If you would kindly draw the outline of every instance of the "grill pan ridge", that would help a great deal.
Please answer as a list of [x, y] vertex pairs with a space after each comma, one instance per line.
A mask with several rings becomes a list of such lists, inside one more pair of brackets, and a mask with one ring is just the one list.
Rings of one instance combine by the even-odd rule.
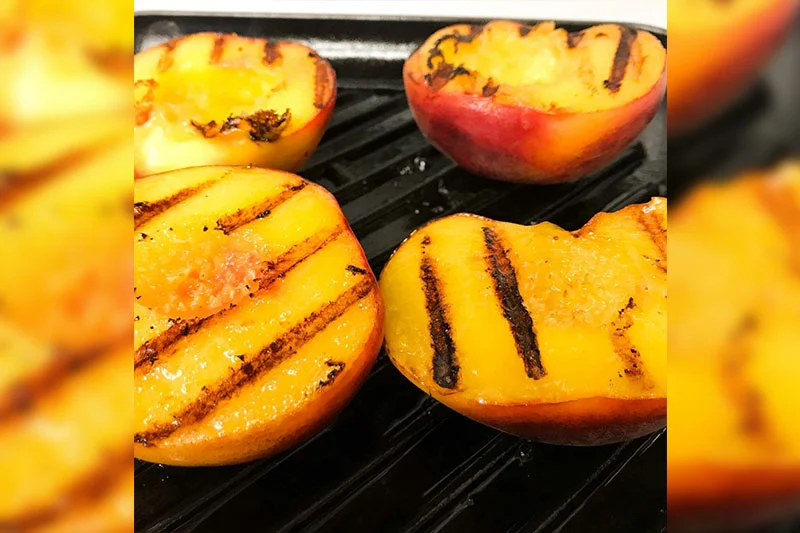
[[[510, 532], [660, 532], [666, 530], [666, 436], [663, 431], [628, 443], [592, 448], [574, 448], [534, 444], [467, 420], [428, 397], [399, 375], [382, 352], [365, 385], [333, 424], [307, 442], [275, 457], [238, 466], [210, 468], [180, 468], [137, 462], [135, 470], [136, 532], [297, 531]], [[340, 87], [333, 119], [320, 145], [300, 174], [328, 188], [337, 198], [377, 275], [396, 246], [413, 230], [430, 220], [458, 212], [470, 212], [509, 222], [529, 224], [547, 220], [574, 231], [599, 211], [611, 211], [667, 193], [666, 122], [664, 107], [636, 142], [605, 168], [574, 183], [548, 186], [528, 186], [496, 182], [471, 175], [431, 147], [414, 124], [402, 90], [402, 62], [427, 36], [452, 21], [412, 19], [297, 19], [153, 15], [135, 16], [136, 51], [176, 36], [202, 31], [217, 31], [306, 42], [332, 62]], [[572, 32], [595, 23], [556, 23]], [[663, 31], [642, 27], [657, 35], [667, 45]]]

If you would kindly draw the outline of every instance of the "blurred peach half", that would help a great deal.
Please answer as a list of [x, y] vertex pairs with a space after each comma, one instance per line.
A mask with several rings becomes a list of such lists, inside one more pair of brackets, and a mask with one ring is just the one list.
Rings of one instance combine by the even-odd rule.
[[659, 39], [648, 33], [613, 24], [599, 25], [572, 34], [548, 21], [532, 27], [506, 21], [494, 21], [484, 26], [454, 25], [435, 32], [406, 61], [403, 72], [406, 94], [415, 120], [430, 142], [464, 168], [483, 177], [527, 183], [556, 183], [578, 178], [609, 163], [638, 136], [656, 114], [666, 88], [665, 51]]
[[668, 57], [668, 128], [670, 135], [679, 134], [699, 125], [716, 115], [741, 94], [755, 79], [782, 42], [795, 22], [800, 0], [668, 0], [668, 11], [670, 50]]
[[725, 184], [705, 185], [695, 190], [671, 213], [669, 294], [668, 498], [670, 530], [681, 527], [749, 525], [800, 511], [800, 426], [797, 422], [800, 402], [797, 389], [800, 379], [800, 164], [796, 162], [761, 172], [749, 173]]
[[306, 46], [298, 43], [241, 37], [234, 34], [203, 33], [186, 36], [143, 51], [135, 56], [134, 72], [134, 166], [136, 177], [191, 166], [214, 165], [250, 165], [292, 171], [298, 170], [316, 147], [324, 132], [332, 113], [336, 97], [336, 77], [330, 64]]

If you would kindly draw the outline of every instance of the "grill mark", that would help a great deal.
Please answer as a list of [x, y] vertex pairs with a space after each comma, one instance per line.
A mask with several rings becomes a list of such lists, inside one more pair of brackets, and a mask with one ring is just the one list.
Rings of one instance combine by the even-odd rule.
[[325, 107], [328, 102], [329, 97], [334, 89], [334, 84], [332, 78], [332, 69], [326, 60], [318, 56], [314, 57], [315, 73], [315, 83], [314, 104], [317, 109], [321, 109]]
[[638, 36], [638, 32], [623, 26], [619, 26], [620, 30], [620, 38], [613, 62], [609, 78], [603, 82], [604, 87], [612, 93], [617, 93], [621, 87], [631, 55], [632, 46]]
[[318, 388], [323, 388], [333, 384], [337, 376], [344, 370], [346, 366], [345, 362], [340, 361], [336, 361], [326, 360], [325, 365], [330, 368], [324, 380], [320, 380], [318, 384]]
[[651, 380], [647, 375], [646, 370], [642, 362], [640, 353], [627, 336], [627, 331], [633, 326], [633, 318], [630, 312], [637, 307], [632, 296], [630, 297], [626, 305], [618, 311], [618, 317], [611, 323], [611, 339], [615, 354], [625, 364], [624, 375], [628, 378], [639, 380], [645, 389], [649, 389], [654, 386]]
[[241, 365], [231, 371], [228, 377], [223, 378], [212, 385], [204, 387], [196, 399], [171, 416], [171, 422], [155, 424], [150, 429], [135, 434], [133, 441], [146, 447], [155, 446], [159, 440], [165, 439], [180, 429], [201, 422], [222, 402], [229, 399], [239, 390], [290, 358], [330, 324], [344, 314], [350, 307], [370, 294], [373, 289], [373, 281], [368, 278], [364, 278], [333, 300], [329, 302], [278, 337], [259, 351], [245, 356]]
[[135, 230], [159, 215], [194, 196], [206, 190], [218, 182], [224, 179], [231, 171], [227, 171], [219, 176], [194, 186], [183, 189], [163, 199], [151, 202], [143, 201], [134, 203], [134, 228]]
[[224, 52], [227, 39], [228, 39], [228, 35], [224, 34], [218, 34], [215, 38], [213, 48], [210, 57], [210, 61], [213, 65], [219, 63], [221, 59]]
[[265, 65], [270, 65], [277, 60], [281, 58], [281, 54], [279, 50], [280, 44], [279, 42], [266, 41], [264, 45], [264, 50], [262, 60]]
[[494, 95], [499, 89], [499, 85], [495, 84], [493, 78], [488, 78], [486, 85], [482, 89], [482, 97], [490, 97]]
[[23, 413], [42, 397], [56, 389], [58, 385], [72, 374], [94, 362], [98, 361], [108, 351], [98, 348], [81, 352], [72, 352], [58, 351], [53, 354], [50, 360], [34, 373], [9, 386], [4, 393], [0, 395], [0, 422]]
[[174, 62], [173, 56], [173, 52], [176, 47], [177, 41], [168, 41], [162, 45], [164, 49], [164, 51], [160, 57], [157, 66], [157, 71], [161, 73], [165, 72], [171, 68]]
[[40, 168], [17, 173], [5, 173], [0, 168], [0, 208], [5, 207], [20, 198], [37, 190], [62, 174], [89, 161], [93, 158], [121, 140], [117, 135], [112, 137], [77, 149], [64, 155]]
[[777, 444], [774, 436], [770, 430], [763, 403], [763, 398], [759, 389], [747, 379], [746, 367], [753, 356], [750, 345], [750, 341], [757, 332], [759, 327], [757, 320], [753, 313], [747, 313], [731, 337], [728, 349], [723, 351], [722, 374], [724, 389], [728, 398], [738, 410], [739, 418], [739, 429], [744, 435], [766, 447], [773, 447]]
[[518, 285], [515, 269], [498, 234], [491, 227], [482, 227], [485, 246], [488, 253], [486, 257], [489, 272], [494, 282], [495, 294], [504, 316], [510, 327], [519, 356], [522, 358], [527, 376], [536, 380], [540, 379], [547, 375], [542, 363], [537, 337], [532, 319], [524, 304]]
[[[483, 26], [478, 26], [472, 25], [468, 34], [463, 35], [457, 31], [451, 34], [445, 35], [439, 38], [430, 49], [426, 63], [428, 68], [432, 71], [424, 76], [425, 81], [434, 90], [438, 91], [454, 78], [460, 75], [471, 75], [470, 71], [462, 65], [456, 66], [445, 61], [444, 54], [440, 48], [441, 44], [448, 40], [454, 40], [454, 49], [457, 54], [460, 43], [468, 43], [475, 39], [483, 30]], [[434, 58], [439, 58], [438, 66], [434, 67], [433, 62]]]
[[350, 272], [354, 275], [364, 275], [368, 272], [366, 270], [358, 267], [354, 265], [347, 265], [346, 270]]
[[434, 265], [427, 253], [427, 247], [431, 241], [429, 236], [425, 236], [422, 241], [422, 257], [420, 269], [420, 276], [425, 297], [433, 355], [432, 359], [433, 379], [438, 386], [447, 389], [454, 389], [458, 386], [460, 367], [457, 360], [455, 347], [451, 332], [451, 326], [446, 315], [446, 305], [443, 299], [441, 285], [436, 275]]
[[660, 269], [666, 271], [667, 267], [667, 229], [663, 227], [661, 220], [653, 210], [642, 209], [639, 214], [638, 219], [638, 223], [647, 234], [650, 239], [657, 248], [659, 255], [654, 262]]
[[124, 449], [116, 451], [99, 460], [90, 471], [65, 488], [55, 502], [36, 509], [29, 510], [22, 514], [10, 519], [0, 519], [0, 531], [30, 531], [49, 524], [75, 509], [92, 503], [106, 494], [111, 490], [116, 482], [132, 467], [130, 448], [125, 445]]
[[[142, 344], [134, 353], [134, 369], [146, 372], [165, 357], [171, 354], [168, 350], [181, 340], [195, 334], [203, 328], [218, 323], [237, 307], [233, 304], [206, 317], [186, 320], [176, 320], [163, 332]], [[277, 279], [282, 278], [299, 265], [339, 237], [345, 229], [341, 226], [337, 226], [328, 234], [323, 237], [316, 234], [293, 246], [273, 261], [268, 261], [254, 280], [259, 286], [251, 293], [253, 298], [263, 295]]]
[[779, 187], [775, 182], [758, 182], [757, 196], [764, 207], [785, 235], [790, 245], [790, 265], [795, 274], [800, 275], [800, 206], [796, 204], [791, 191], [784, 187]]
[[567, 46], [570, 48], [574, 48], [578, 46], [583, 38], [585, 33], [582, 29], [581, 31], [571, 32], [567, 33]]
[[216, 223], [216, 230], [220, 230], [227, 235], [239, 228], [256, 220], [267, 217], [274, 209], [294, 196], [306, 187], [306, 182], [300, 182], [289, 186], [276, 196], [263, 201], [258, 204], [239, 209], [234, 213], [220, 217]]

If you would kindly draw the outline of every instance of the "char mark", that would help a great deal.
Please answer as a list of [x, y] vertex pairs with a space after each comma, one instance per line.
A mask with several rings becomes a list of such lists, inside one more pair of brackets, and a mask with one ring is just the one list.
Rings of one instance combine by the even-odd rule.
[[446, 304], [443, 300], [441, 284], [436, 275], [433, 263], [427, 253], [427, 247], [430, 243], [430, 237], [426, 236], [422, 241], [422, 258], [420, 271], [429, 322], [429, 329], [433, 353], [432, 364], [434, 381], [439, 386], [446, 389], [455, 389], [458, 384], [460, 368], [457, 361], [455, 346], [451, 332], [451, 326], [446, 315]]
[[151, 202], [144, 201], [134, 203], [134, 229], [137, 229], [149, 221], [173, 207], [206, 190], [226, 177], [229, 172], [226, 172], [217, 177], [197, 185], [183, 189], [163, 199]]
[[[185, 320], [176, 320], [163, 332], [142, 344], [134, 353], [134, 370], [148, 369], [168, 355], [172, 347], [179, 341], [194, 334], [203, 328], [208, 327], [219, 322], [236, 308], [236, 304], [232, 304], [204, 318], [196, 318]], [[257, 288], [251, 293], [252, 297], [258, 297], [264, 294], [276, 280], [282, 278], [303, 262], [333, 241], [343, 232], [343, 226], [337, 226], [334, 230], [325, 235], [316, 234], [295, 245], [272, 261], [268, 261], [261, 265], [255, 280]]]
[[228, 36], [224, 34], [218, 34], [215, 38], [212, 51], [210, 57], [210, 63], [215, 64], [219, 63], [221, 59], [224, 52], [226, 43]]
[[620, 90], [630, 58], [633, 44], [637, 38], [638, 34], [637, 32], [626, 27], [620, 25], [620, 38], [613, 62], [609, 78], [604, 81], [604, 87], [612, 93], [616, 93]]
[[274, 209], [294, 196], [306, 187], [306, 182], [300, 182], [289, 186], [276, 196], [265, 200], [255, 205], [239, 209], [236, 212], [219, 218], [216, 223], [216, 229], [221, 231], [227, 235], [239, 228], [256, 220], [269, 216]]
[[327, 105], [328, 101], [335, 90], [335, 83], [332, 76], [332, 70], [328, 62], [319, 56], [313, 57], [315, 72], [315, 81], [314, 104], [317, 109], [322, 109]]
[[328, 303], [279, 336], [268, 345], [257, 352], [244, 356], [241, 365], [230, 371], [228, 376], [209, 386], [205, 386], [195, 400], [180, 410], [172, 414], [170, 422], [156, 424], [142, 432], [135, 434], [133, 441], [147, 447], [156, 446], [158, 441], [168, 437], [180, 429], [201, 422], [222, 402], [227, 400], [244, 387], [290, 358], [330, 324], [344, 314], [350, 307], [370, 294], [374, 288], [372, 280], [364, 278], [341, 294], [338, 298]]
[[267, 41], [265, 42], [262, 60], [265, 65], [271, 65], [276, 61], [281, 58], [280, 47], [280, 42]]
[[584, 36], [585, 31], [581, 30], [582, 31], [570, 32], [567, 35], [567, 46], [570, 48], [574, 48], [578, 46]]
[[722, 363], [722, 380], [725, 392], [730, 402], [736, 407], [738, 414], [738, 428], [741, 433], [753, 441], [766, 448], [773, 448], [778, 445], [774, 434], [770, 429], [761, 391], [758, 386], [751, 382], [748, 375], [747, 367], [753, 357], [752, 340], [759, 330], [759, 324], [754, 313], [748, 313], [743, 319], [732, 335], [728, 349], [723, 352], [724, 356]]
[[356, 265], [347, 265], [346, 270], [350, 272], [354, 275], [364, 275], [368, 272], [366, 270], [355, 266]]
[[483, 226], [484, 243], [488, 253], [486, 258], [488, 265], [489, 272], [494, 282], [495, 293], [504, 316], [510, 327], [519, 356], [522, 358], [527, 376], [537, 380], [547, 375], [541, 360], [541, 355], [533, 322], [520, 293], [515, 269], [498, 234], [491, 228]]
[[652, 388], [653, 384], [646, 374], [644, 366], [641, 360], [641, 356], [638, 350], [627, 336], [627, 331], [633, 326], [633, 318], [630, 312], [637, 307], [632, 296], [623, 308], [618, 311], [618, 316], [611, 326], [611, 339], [615, 354], [624, 364], [624, 373], [626, 377], [642, 381], [645, 388]]
[[488, 78], [486, 85], [482, 89], [482, 96], [487, 98], [492, 96], [499, 90], [499, 85], [495, 84], [493, 78]]
[[346, 365], [344, 362], [338, 361], [326, 360], [325, 364], [329, 369], [326, 376], [324, 380], [319, 380], [318, 388], [323, 388], [333, 384], [336, 378], [344, 369]]
[[520, 24], [518, 27], [519, 37], [524, 38], [532, 31], [533, 27], [534, 26]]
[[0, 423], [4, 420], [25, 412], [39, 399], [49, 392], [56, 390], [58, 385], [74, 373], [92, 363], [99, 360], [106, 351], [103, 347], [79, 352], [56, 351], [42, 368], [17, 382], [10, 384], [0, 396]]
[[248, 115], [231, 115], [220, 124], [215, 120], [203, 123], [191, 119], [191, 125], [206, 138], [212, 138], [230, 131], [239, 130], [247, 132], [251, 140], [255, 142], [276, 142], [289, 125], [291, 118], [291, 112], [288, 108], [281, 114], [271, 109], [262, 109]]
[[[425, 80], [433, 90], [439, 90], [455, 77], [461, 75], [471, 75], [471, 72], [462, 65], [456, 66], [447, 62], [441, 47], [443, 43], [449, 40], [453, 40], [455, 52], [458, 53], [459, 43], [470, 43], [483, 30], [483, 26], [470, 26], [470, 32], [464, 36], [456, 30], [454, 33], [443, 36], [438, 39], [430, 50], [427, 60], [427, 67], [432, 71], [425, 75]], [[434, 59], [440, 59], [434, 67]]]
[[165, 42], [162, 46], [164, 50], [162, 54], [159, 59], [157, 66], [157, 71], [161, 73], [165, 72], [171, 68], [174, 62], [173, 55], [174, 49], [176, 48], [177, 42], [176, 40]]
[[639, 213], [638, 221], [640, 226], [646, 232], [658, 251], [659, 255], [655, 261], [659, 269], [666, 270], [667, 266], [667, 231], [657, 213], [653, 211], [644, 209]]

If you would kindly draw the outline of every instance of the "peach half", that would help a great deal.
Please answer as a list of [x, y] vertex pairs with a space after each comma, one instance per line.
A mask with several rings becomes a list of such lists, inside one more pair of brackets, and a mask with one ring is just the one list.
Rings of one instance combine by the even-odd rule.
[[655, 431], [666, 424], [666, 200], [657, 197], [647, 204], [630, 206], [616, 213], [596, 215], [584, 228], [571, 233], [549, 223], [527, 227], [464, 214], [450, 216], [431, 223], [416, 231], [397, 249], [381, 274], [380, 284], [386, 307], [386, 350], [393, 364], [415, 385], [455, 411], [484, 424], [527, 438], [555, 444], [596, 445], [622, 441]]
[[383, 337], [383, 308], [378, 286], [362, 250], [334, 198], [321, 187], [290, 173], [256, 168], [197, 167], [142, 178], [135, 183], [134, 228], [134, 456], [145, 460], [180, 465], [211, 465], [237, 463], [271, 455], [304, 440], [326, 425], [350, 400], [371, 369]]
[[403, 77], [408, 101], [417, 124], [433, 145], [470, 172], [498, 180], [544, 184], [574, 180], [609, 163], [638, 136], [655, 115], [663, 99], [666, 85], [664, 47], [654, 35], [613, 24], [595, 26], [572, 34], [548, 21], [532, 27], [505, 21], [494, 21], [484, 26], [454, 25], [436, 32], [405, 61]]
[[298, 170], [318, 145], [332, 113], [336, 98], [336, 77], [331, 65], [304, 44], [243, 37], [233, 34], [201, 33], [168, 42], [136, 54], [134, 62], [134, 169], [136, 177], [191, 166], [216, 165], [250, 165], [290, 171]]

